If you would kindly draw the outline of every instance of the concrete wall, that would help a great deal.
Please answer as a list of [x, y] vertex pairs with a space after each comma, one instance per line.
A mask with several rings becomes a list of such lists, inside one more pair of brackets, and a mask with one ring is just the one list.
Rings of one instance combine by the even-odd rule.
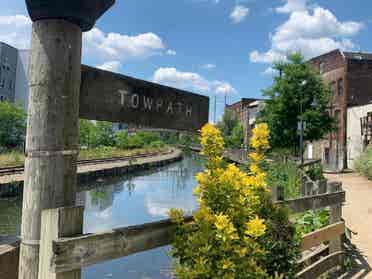
[[15, 102], [22, 105], [27, 112], [28, 100], [28, 74], [29, 54], [29, 50], [19, 50], [18, 53], [17, 74], [16, 72], [15, 96]]
[[355, 159], [360, 155], [363, 150], [363, 141], [361, 133], [361, 127], [360, 118], [366, 117], [368, 112], [372, 112], [372, 104], [367, 104], [369, 105], [350, 107], [352, 108], [348, 108], [347, 115], [347, 148], [348, 166], [353, 169]]

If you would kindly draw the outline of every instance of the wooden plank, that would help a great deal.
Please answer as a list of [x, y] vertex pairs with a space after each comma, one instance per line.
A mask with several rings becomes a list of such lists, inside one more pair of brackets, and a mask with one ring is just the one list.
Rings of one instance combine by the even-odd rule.
[[81, 272], [80, 268], [74, 268], [68, 271], [60, 273], [55, 273], [51, 268], [50, 264], [54, 256], [53, 247], [53, 241], [62, 237], [78, 235], [82, 233], [83, 229], [83, 225], [84, 207], [70, 207], [68, 208], [62, 208], [46, 210], [42, 211], [42, 221], [41, 238], [38, 279], [81, 279]]
[[296, 276], [297, 279], [312, 279], [317, 278], [321, 275], [330, 270], [330, 269], [343, 264], [344, 256], [344, 252], [336, 252], [325, 257], [298, 273]]
[[93, 120], [102, 120], [114, 122], [120, 122], [136, 124], [145, 127], [197, 131], [208, 121], [209, 111], [209, 99], [208, 97], [195, 94], [185, 91], [157, 84], [110, 72], [86, 66], [82, 66], [82, 79], [80, 97], [80, 117]]
[[305, 251], [311, 248], [321, 244], [324, 242], [333, 240], [343, 234], [344, 234], [345, 230], [345, 223], [343, 222], [339, 222], [334, 224], [333, 224], [316, 231], [310, 233], [303, 236], [301, 247], [301, 251]]
[[339, 191], [339, 192], [323, 194], [296, 199], [284, 201], [277, 202], [278, 205], [287, 206], [290, 208], [293, 213], [298, 213], [303, 212], [309, 210], [313, 210], [322, 208], [333, 205], [342, 204], [345, 200], [345, 191]]
[[[76, 269], [105, 261], [127, 256], [139, 252], [144, 251], [171, 244], [175, 226], [169, 219], [162, 221], [117, 229], [110, 231], [101, 233], [84, 235], [79, 237], [59, 239], [53, 242], [53, 249], [54, 255], [52, 261], [52, 270], [57, 273], [64, 272]], [[186, 217], [184, 221], [189, 222], [193, 220], [193, 217]]]

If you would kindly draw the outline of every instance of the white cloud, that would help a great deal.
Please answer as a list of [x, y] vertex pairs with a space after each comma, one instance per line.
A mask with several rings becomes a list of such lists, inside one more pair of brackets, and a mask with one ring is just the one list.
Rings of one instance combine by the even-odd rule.
[[175, 68], [160, 68], [155, 71], [153, 78], [153, 82], [160, 83], [165, 85], [183, 89], [205, 93], [226, 94], [234, 94], [238, 91], [229, 83], [225, 81], [219, 81], [215, 80], [211, 81], [207, 79], [196, 73], [190, 72], [185, 72], [179, 71]]
[[118, 33], [105, 33], [97, 28], [93, 28], [92, 30], [84, 34], [84, 47], [87, 52], [97, 54], [106, 59], [111, 59], [124, 61], [136, 59], [142, 59], [161, 54], [165, 52], [165, 47], [161, 38], [153, 33], [145, 33], [134, 36], [123, 35]]
[[123, 65], [119, 62], [121, 61], [110, 61], [106, 62], [101, 65], [97, 66], [97, 68], [108, 71], [115, 72], [119, 72], [122, 66]]
[[201, 66], [203, 67], [201, 68], [209, 70], [217, 68], [216, 67], [216, 65], [214, 64], [205, 64]]
[[273, 76], [277, 74], [279, 72], [272, 67], [269, 67], [265, 69], [266, 70], [261, 73], [264, 75], [269, 76]]
[[284, 5], [276, 8], [275, 10], [279, 13], [291, 13], [297, 11], [305, 11], [307, 7], [307, 4], [308, 0], [284, 0], [282, 1], [286, 3]]
[[246, 7], [242, 5], [236, 5], [230, 15], [230, 18], [234, 24], [239, 23], [243, 21], [245, 19], [249, 12], [249, 8]]
[[255, 50], [250, 53], [250, 61], [257, 63], [270, 63], [284, 58], [286, 54], [299, 51], [307, 58], [313, 57], [337, 48], [344, 50], [351, 50], [355, 48], [355, 44], [348, 37], [358, 34], [363, 27], [363, 23], [352, 21], [339, 21], [334, 14], [330, 11], [321, 7], [317, 7], [313, 9], [302, 11], [295, 11], [291, 13], [288, 20], [277, 28], [274, 34], [270, 36], [271, 42], [271, 48], [265, 52], [260, 52]]
[[168, 49], [166, 53], [166, 54], [172, 56], [174, 56], [178, 53], [174, 50], [170, 49]]
[[0, 41], [4, 42], [17, 48], [24, 49], [29, 49], [30, 47], [31, 27], [32, 23], [28, 16], [21, 15], [14, 15], [10, 16], [0, 16]]

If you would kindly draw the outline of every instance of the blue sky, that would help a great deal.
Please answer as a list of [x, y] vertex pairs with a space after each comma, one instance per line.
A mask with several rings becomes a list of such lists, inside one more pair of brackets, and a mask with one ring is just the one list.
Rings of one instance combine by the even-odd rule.
[[[84, 63], [136, 77], [157, 82], [211, 96], [218, 95], [218, 115], [222, 114], [224, 94], [229, 94], [229, 102], [236, 101], [243, 97], [262, 97], [261, 90], [271, 85], [273, 74], [270, 67], [273, 60], [280, 59], [288, 52], [299, 50], [308, 58], [336, 48], [360, 51], [371, 51], [371, 18], [372, 2], [367, 0], [321, 0], [317, 1], [295, 0], [160, 0], [156, 1], [144, 0], [117, 0], [115, 6], [98, 21], [95, 29], [84, 35], [83, 59]], [[24, 1], [16, 1], [2, 0], [2, 8], [0, 12], [0, 40], [7, 42], [20, 48], [28, 48], [31, 24], [27, 16]]]

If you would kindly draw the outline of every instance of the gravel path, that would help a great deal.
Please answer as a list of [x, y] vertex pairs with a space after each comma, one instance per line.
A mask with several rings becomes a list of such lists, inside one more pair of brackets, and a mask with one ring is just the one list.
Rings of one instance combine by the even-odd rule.
[[329, 180], [341, 181], [346, 192], [346, 202], [343, 208], [343, 217], [348, 228], [355, 233], [352, 237], [352, 244], [355, 246], [353, 252], [353, 262], [357, 265], [353, 273], [341, 278], [372, 278], [372, 272], [371, 268], [372, 264], [372, 182], [357, 174], [353, 173], [346, 174], [326, 175]]

